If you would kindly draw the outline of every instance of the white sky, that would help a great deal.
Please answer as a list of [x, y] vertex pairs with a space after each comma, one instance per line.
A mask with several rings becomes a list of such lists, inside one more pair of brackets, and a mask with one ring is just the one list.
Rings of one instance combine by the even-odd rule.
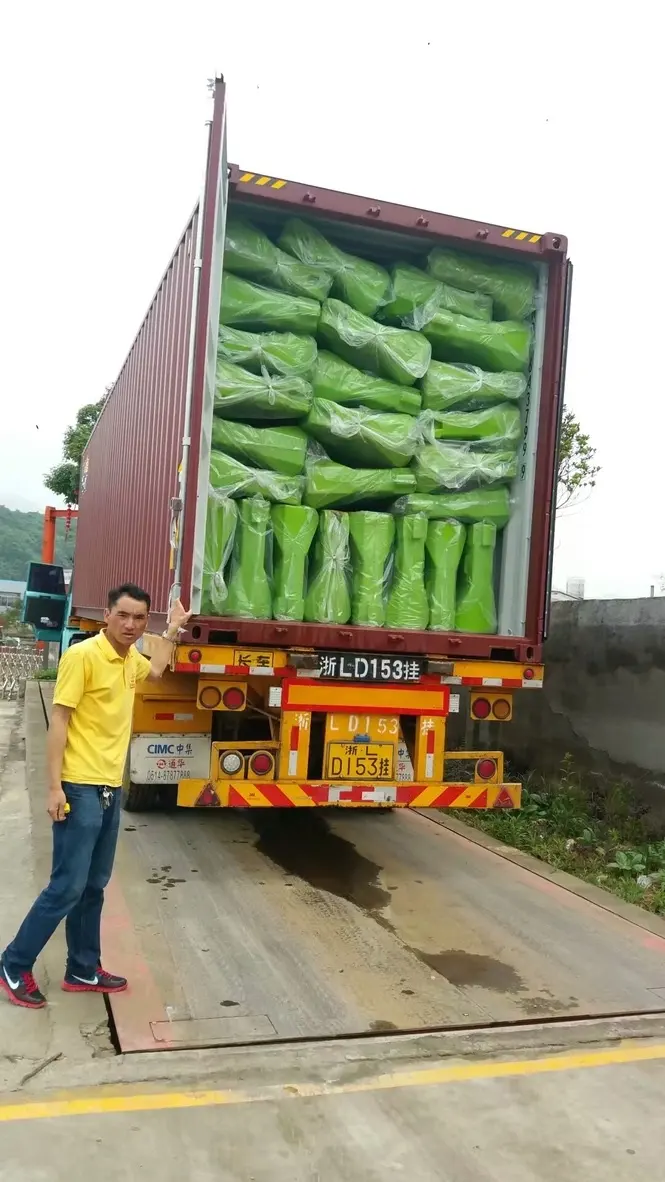
[[38, 2], [5, 9], [0, 57], [0, 215], [4, 234], [0, 266], [2, 400], [0, 502], [16, 508], [41, 508], [54, 497], [43, 488], [42, 474], [60, 458], [61, 435], [81, 404], [97, 399], [114, 379], [199, 191], [203, 158], [207, 76], [224, 71], [229, 91], [229, 159], [248, 169], [512, 226], [567, 234], [576, 270], [566, 397], [596, 446], [602, 473], [591, 497], [559, 522], [554, 583], [562, 588], [568, 575], [585, 576], [587, 597], [644, 595], [665, 568], [665, 533], [660, 525], [664, 382], [656, 345], [665, 271], [662, 190], [656, 172], [662, 138], [662, 49], [645, 0], [615, 11], [601, 4], [470, 0], [464, 5], [423, 0], [383, 18], [380, 5], [295, 3], [236, 5], [202, 0], [185, 5], [119, 0], [112, 5]]

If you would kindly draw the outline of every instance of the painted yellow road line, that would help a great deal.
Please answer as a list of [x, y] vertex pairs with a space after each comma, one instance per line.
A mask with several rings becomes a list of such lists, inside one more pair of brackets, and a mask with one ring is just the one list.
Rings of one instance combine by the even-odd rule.
[[291, 1099], [370, 1093], [377, 1091], [519, 1077], [638, 1063], [665, 1059], [665, 1044], [638, 1045], [624, 1043], [606, 1050], [565, 1053], [555, 1056], [512, 1061], [490, 1060], [466, 1062], [378, 1075], [364, 1080], [345, 1083], [304, 1082], [262, 1087], [250, 1090], [195, 1090], [137, 1093], [131, 1090], [112, 1092], [107, 1088], [73, 1091], [52, 1099], [0, 1104], [0, 1122], [29, 1121], [88, 1115], [102, 1115], [237, 1105], [280, 1101]]

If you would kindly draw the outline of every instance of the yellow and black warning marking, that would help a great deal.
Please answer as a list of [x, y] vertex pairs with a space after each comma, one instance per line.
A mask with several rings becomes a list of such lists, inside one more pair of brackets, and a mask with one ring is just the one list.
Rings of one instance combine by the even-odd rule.
[[539, 234], [535, 234], [525, 231], [519, 231], [512, 229], [507, 229], [502, 232], [502, 237], [507, 238], [511, 238], [515, 241], [527, 241], [534, 244], [540, 241], [543, 235]]
[[287, 182], [281, 179], [276, 179], [265, 175], [246, 172], [239, 177], [239, 183], [252, 184], [261, 187], [268, 187], [279, 190], [286, 186]]

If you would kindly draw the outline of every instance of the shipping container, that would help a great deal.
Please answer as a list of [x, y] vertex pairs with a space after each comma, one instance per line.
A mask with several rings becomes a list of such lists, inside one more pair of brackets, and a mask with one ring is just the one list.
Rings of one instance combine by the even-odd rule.
[[216, 83], [203, 194], [174, 253], [90, 439], [82, 464], [79, 519], [73, 587], [73, 614], [101, 620], [108, 587], [131, 578], [153, 594], [153, 628], [162, 627], [170, 597], [178, 593], [197, 613], [200, 604], [226, 219], [229, 211], [246, 215], [275, 241], [288, 217], [310, 219], [333, 243], [353, 253], [382, 263], [397, 258], [417, 264], [433, 246], [445, 246], [480, 257], [529, 264], [538, 278], [529, 387], [524, 402], [518, 473], [511, 487], [512, 513], [501, 540], [496, 573], [498, 628], [495, 635], [436, 632], [198, 616], [192, 622], [189, 638], [197, 643], [420, 654], [443, 658], [538, 662], [547, 624], [553, 542], [558, 437], [562, 413], [566, 339], [572, 268], [567, 258], [567, 239], [560, 234], [480, 222], [323, 189], [226, 164], [226, 88], [221, 77]]

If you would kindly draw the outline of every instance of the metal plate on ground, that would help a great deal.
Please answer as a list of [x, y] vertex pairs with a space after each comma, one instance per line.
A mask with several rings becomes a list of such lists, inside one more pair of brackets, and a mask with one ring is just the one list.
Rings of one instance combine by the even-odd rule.
[[275, 1029], [267, 1016], [263, 1015], [254, 1017], [239, 1015], [238, 1016], [198, 1019], [175, 1020], [171, 1022], [150, 1022], [155, 1041], [181, 1047], [234, 1045], [275, 1039], [276, 1035]]

